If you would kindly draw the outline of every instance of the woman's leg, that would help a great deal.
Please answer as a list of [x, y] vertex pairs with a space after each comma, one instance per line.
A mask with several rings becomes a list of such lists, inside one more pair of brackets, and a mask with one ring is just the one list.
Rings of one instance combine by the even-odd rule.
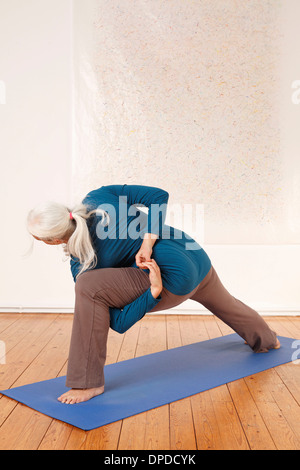
[[228, 292], [221, 282], [213, 266], [207, 275], [199, 285], [197, 290], [190, 298], [200, 303], [229, 326], [244, 339], [255, 352], [265, 352], [279, 345], [277, 340], [276, 333], [272, 331], [264, 320], [257, 312], [234, 297]]
[[79, 276], [75, 286], [75, 306], [66, 382], [67, 387], [84, 389], [89, 388], [100, 387], [104, 385], [104, 377], [103, 370], [106, 357], [106, 344], [110, 323], [109, 306], [121, 307], [131, 302], [144, 293], [150, 286], [149, 277], [146, 273], [136, 268], [105, 268], [86, 272]]

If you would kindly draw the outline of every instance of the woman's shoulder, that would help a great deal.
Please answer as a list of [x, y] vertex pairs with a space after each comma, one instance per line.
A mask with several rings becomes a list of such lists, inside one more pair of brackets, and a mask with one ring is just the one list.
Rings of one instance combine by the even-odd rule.
[[110, 186], [100, 186], [102, 187], [92, 190], [88, 193], [86, 195], [82, 201], [83, 204], [87, 206], [91, 209], [94, 209], [98, 207], [102, 204], [113, 202], [115, 198], [115, 196], [110, 190]]

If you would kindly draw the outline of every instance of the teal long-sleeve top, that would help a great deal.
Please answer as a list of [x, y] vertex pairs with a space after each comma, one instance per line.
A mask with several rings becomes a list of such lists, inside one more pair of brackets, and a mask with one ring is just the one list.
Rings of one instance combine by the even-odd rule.
[[[207, 254], [199, 244], [184, 232], [165, 224], [165, 220], [169, 193], [159, 188], [139, 185], [124, 185], [103, 186], [88, 193], [82, 202], [87, 206], [88, 210], [101, 209], [105, 210], [109, 216], [108, 226], [102, 225], [103, 219], [102, 215], [92, 215], [87, 221], [88, 227], [97, 257], [97, 264], [93, 269], [109, 267], [133, 267], [138, 268], [135, 262], [135, 257], [141, 246], [145, 232], [159, 235], [153, 247], [152, 256], [160, 268], [163, 286], [173, 294], [184, 295], [192, 291], [204, 278], [211, 267], [211, 262]], [[160, 301], [161, 297], [153, 298], [150, 287], [145, 293], [122, 309], [110, 308], [111, 328], [121, 333], [125, 331], [148, 312]], [[75, 283], [80, 267], [78, 258], [71, 257], [71, 270]]]

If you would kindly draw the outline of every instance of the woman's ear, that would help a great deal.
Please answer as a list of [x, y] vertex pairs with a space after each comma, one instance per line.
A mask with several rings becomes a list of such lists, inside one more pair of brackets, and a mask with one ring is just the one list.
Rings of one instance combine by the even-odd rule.
[[56, 238], [52, 240], [52, 243], [56, 245], [62, 244], [66, 242], [65, 241], [60, 239], [56, 239]]

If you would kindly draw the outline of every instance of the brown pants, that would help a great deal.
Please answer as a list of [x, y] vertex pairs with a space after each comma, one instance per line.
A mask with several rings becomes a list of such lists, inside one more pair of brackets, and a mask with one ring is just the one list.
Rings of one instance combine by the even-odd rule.
[[[145, 271], [132, 267], [127, 268], [107, 268], [88, 271], [79, 276], [75, 285], [75, 307], [67, 374], [66, 386], [72, 388], [90, 388], [99, 387], [104, 384], [104, 366], [106, 358], [106, 349], [107, 339], [110, 323], [109, 307], [122, 308], [144, 293], [150, 286], [149, 276]], [[243, 338], [255, 352], [265, 352], [274, 347], [276, 343], [276, 333], [272, 331], [258, 313], [231, 295], [222, 284], [215, 270], [212, 266], [210, 271], [200, 284], [189, 294], [182, 296], [175, 295], [163, 288], [160, 301], [149, 313], [168, 309], [177, 306], [189, 298], [199, 302], [229, 326]]]

